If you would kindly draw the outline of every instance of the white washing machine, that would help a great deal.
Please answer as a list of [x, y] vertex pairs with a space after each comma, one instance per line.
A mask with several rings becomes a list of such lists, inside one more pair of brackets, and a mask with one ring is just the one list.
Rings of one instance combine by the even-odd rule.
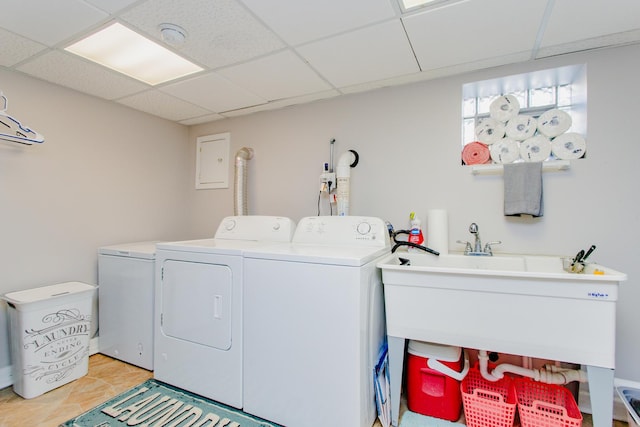
[[390, 255], [390, 245], [387, 227], [382, 219], [367, 217], [304, 217], [298, 224], [291, 244], [257, 248], [245, 251], [244, 300], [244, 346], [244, 411], [283, 425], [299, 427], [324, 425], [351, 427], [371, 427], [376, 417], [373, 371], [385, 334], [384, 298], [380, 272], [375, 264]]
[[156, 242], [140, 242], [101, 247], [98, 256], [98, 268], [99, 342], [100, 352], [107, 355], [148, 370], [153, 370], [153, 338], [154, 278]]
[[154, 378], [200, 395], [237, 408], [242, 408], [243, 318], [242, 314], [243, 276], [243, 251], [256, 247], [266, 242], [287, 242], [291, 240], [296, 225], [290, 219], [281, 217], [249, 216], [226, 217], [219, 226], [214, 238], [210, 239], [165, 243], [158, 244], [156, 257]]

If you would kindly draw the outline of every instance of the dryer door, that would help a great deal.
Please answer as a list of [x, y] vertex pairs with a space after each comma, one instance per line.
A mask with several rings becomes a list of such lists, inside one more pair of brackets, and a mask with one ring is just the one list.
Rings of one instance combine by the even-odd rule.
[[165, 260], [163, 267], [161, 298], [162, 313], [161, 318], [162, 332], [167, 336], [196, 343], [223, 350], [231, 349], [231, 306], [232, 272], [228, 265], [224, 265], [172, 260]]

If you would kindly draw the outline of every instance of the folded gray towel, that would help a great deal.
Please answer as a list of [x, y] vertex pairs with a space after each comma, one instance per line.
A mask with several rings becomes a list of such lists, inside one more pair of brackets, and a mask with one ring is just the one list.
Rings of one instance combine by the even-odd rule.
[[504, 164], [504, 215], [508, 216], [531, 215], [535, 217], [539, 217], [543, 216], [543, 199], [542, 176], [542, 162], [519, 162], [519, 163]]

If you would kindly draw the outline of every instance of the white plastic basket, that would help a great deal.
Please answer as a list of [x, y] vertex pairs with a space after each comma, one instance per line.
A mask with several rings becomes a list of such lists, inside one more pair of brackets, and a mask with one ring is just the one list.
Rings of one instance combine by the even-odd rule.
[[3, 299], [7, 300], [11, 341], [13, 388], [16, 393], [25, 398], [32, 398], [86, 375], [88, 371], [89, 342], [91, 333], [92, 295], [98, 287], [80, 282], [68, 282], [59, 284], [5, 294]]

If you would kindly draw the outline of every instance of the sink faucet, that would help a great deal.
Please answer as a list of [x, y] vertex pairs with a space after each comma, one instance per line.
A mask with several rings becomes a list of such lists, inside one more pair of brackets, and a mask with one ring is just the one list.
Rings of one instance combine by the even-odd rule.
[[501, 243], [501, 241], [495, 241], [486, 243], [483, 249], [478, 226], [476, 223], [472, 223], [469, 228], [469, 232], [474, 235], [475, 240], [473, 245], [467, 241], [457, 241], [457, 243], [465, 244], [465, 248], [464, 255], [475, 256], [492, 256], [492, 245]]
[[469, 227], [469, 232], [475, 236], [474, 252], [479, 253], [477, 252], [482, 252], [482, 247], [481, 240], [479, 232], [479, 229], [476, 223], [471, 223]]

